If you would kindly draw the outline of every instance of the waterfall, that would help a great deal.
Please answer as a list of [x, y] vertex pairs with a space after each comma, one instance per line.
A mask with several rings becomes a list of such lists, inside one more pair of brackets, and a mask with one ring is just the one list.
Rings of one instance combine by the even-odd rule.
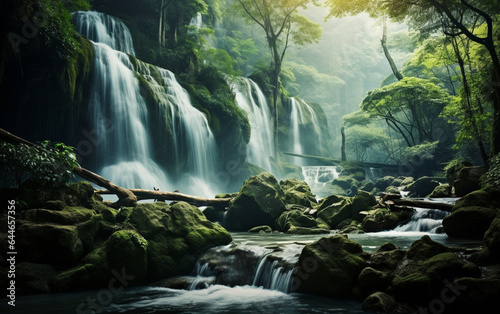
[[127, 53], [135, 56], [132, 38], [129, 30], [125, 24], [116, 18], [113, 17], [106, 14], [94, 11], [81, 11], [73, 13], [73, 18], [76, 31], [90, 40], [94, 42], [106, 44], [113, 49]]
[[[214, 171], [219, 168], [218, 163], [218, 153], [215, 139], [205, 115], [194, 107], [191, 103], [189, 95], [185, 89], [178, 83], [173, 73], [165, 69], [157, 68], [164, 82], [164, 86], [169, 100], [166, 104], [162, 101], [160, 105], [167, 107], [171, 115], [174, 134], [174, 153], [176, 157], [176, 164], [180, 164], [185, 161], [187, 165], [181, 180], [180, 184], [188, 189], [196, 189], [188, 191], [197, 195], [204, 195], [206, 196], [214, 194], [214, 187], [207, 183], [214, 180]], [[187, 156], [187, 160], [183, 160], [184, 157]]]
[[195, 29], [200, 29], [202, 26], [202, 14], [199, 12], [197, 12], [196, 16], [191, 19], [189, 26], [193, 26], [197, 28]]
[[422, 232], [437, 233], [439, 228], [442, 227], [442, 221], [448, 214], [447, 212], [435, 209], [414, 208], [415, 212], [411, 218], [409, 222], [403, 225], [397, 227], [392, 231], [401, 232]]
[[268, 171], [271, 171], [271, 165], [268, 158], [273, 155], [274, 147], [273, 139], [272, 116], [271, 111], [265, 96], [262, 91], [256, 83], [250, 79], [242, 77], [239, 81], [231, 84], [234, 93], [236, 97], [236, 102], [239, 107], [247, 113], [251, 128], [251, 137], [247, 149], [248, 162], [256, 165]]
[[[305, 136], [306, 126], [309, 121], [312, 125], [312, 129], [315, 135], [315, 139], [317, 142], [313, 144], [317, 147], [321, 147], [322, 143], [321, 134], [318, 117], [312, 107], [303, 100], [298, 100], [293, 97], [290, 100], [291, 109], [290, 118], [290, 131], [291, 129], [290, 146], [294, 154], [311, 154], [311, 152], [305, 150], [307, 138]], [[298, 165], [304, 165], [304, 159], [299, 157], [293, 157], [292, 162]], [[303, 112], [305, 108], [306, 112]]]
[[269, 255], [265, 255], [260, 261], [256, 270], [253, 281], [253, 286], [262, 286], [264, 289], [275, 290], [287, 293], [289, 292], [292, 284], [292, 276], [294, 272], [294, 267], [288, 267], [288, 269], [283, 265], [282, 267], [280, 264], [281, 259], [274, 259]]
[[[112, 181], [127, 188], [147, 188], [158, 187], [164, 191], [175, 187], [183, 192], [203, 196], [212, 196], [217, 188], [207, 183], [215, 179], [214, 173], [218, 168], [218, 154], [215, 140], [206, 117], [192, 105], [187, 91], [182, 88], [170, 71], [135, 60], [135, 69], [126, 53], [134, 54], [132, 39], [127, 27], [120, 21], [103, 13], [93, 12], [75, 12], [74, 16], [75, 28], [90, 39], [94, 40], [94, 74], [89, 105], [96, 134], [103, 138], [97, 150], [96, 161], [98, 172]], [[141, 75], [147, 82], [155, 95], [156, 105], [166, 115], [158, 115], [158, 119], [164, 119], [165, 131], [172, 130], [174, 162], [178, 171], [174, 174], [175, 180], [170, 180], [161, 168], [152, 159], [151, 137], [147, 128], [151, 114], [141, 93], [137, 74]], [[156, 80], [151, 74], [154, 69]]]
[[146, 127], [148, 120], [146, 104], [140, 94], [138, 83], [128, 56], [124, 53], [112, 49], [105, 44], [94, 43], [94, 67], [89, 107], [94, 127], [94, 133], [99, 134], [101, 138], [98, 144], [96, 165], [103, 176], [114, 182], [127, 188], [151, 188], [155, 186], [163, 187], [168, 184], [168, 179], [162, 170], [151, 158], [151, 148], [150, 141]]

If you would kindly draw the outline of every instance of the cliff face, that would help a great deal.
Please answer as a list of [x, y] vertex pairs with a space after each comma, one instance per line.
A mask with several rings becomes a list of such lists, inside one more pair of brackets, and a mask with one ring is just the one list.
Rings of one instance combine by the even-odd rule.
[[7, 1], [5, 10], [2, 17], [3, 29], [5, 33], [0, 48], [0, 100], [2, 104], [0, 108], [0, 123], [5, 129], [33, 140], [41, 140], [46, 139], [64, 141], [74, 146], [83, 136], [70, 131], [75, 129], [84, 130], [89, 126], [86, 120], [89, 80], [93, 65], [93, 51], [91, 42], [75, 33], [71, 23], [71, 16], [62, 5], [54, 6], [48, 1], [42, 0], [19, 1]]

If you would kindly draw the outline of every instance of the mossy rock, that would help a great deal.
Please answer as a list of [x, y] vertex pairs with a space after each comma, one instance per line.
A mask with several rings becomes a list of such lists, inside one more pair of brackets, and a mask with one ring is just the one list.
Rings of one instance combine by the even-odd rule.
[[263, 225], [274, 225], [276, 219], [285, 211], [284, 194], [275, 177], [268, 173], [261, 173], [246, 180], [237, 197], [231, 203], [227, 215], [227, 228], [236, 231], [246, 231], [256, 226]]
[[312, 193], [310, 188], [306, 182], [295, 179], [288, 179], [280, 182], [280, 186], [284, 192], [286, 204], [295, 204], [304, 206], [309, 207], [313, 207], [317, 205], [317, 202], [315, 197]]
[[439, 182], [428, 177], [422, 177], [418, 179], [407, 188], [410, 190], [410, 195], [416, 197], [425, 197], [430, 194], [431, 194], [434, 189], [441, 184]]
[[409, 220], [413, 214], [410, 212], [394, 212], [384, 208], [380, 208], [370, 212], [370, 214], [365, 217], [362, 222], [362, 227], [365, 232], [377, 232], [387, 230], [392, 230], [403, 222]]
[[51, 284], [51, 287], [54, 292], [64, 292], [72, 290], [93, 289], [100, 287], [105, 287], [113, 277], [112, 274], [93, 264], [85, 264], [83, 265], [77, 266], [71, 269], [60, 272]]
[[455, 210], [443, 219], [443, 227], [446, 234], [451, 237], [481, 239], [490, 226], [492, 222], [500, 211], [496, 209], [486, 207], [474, 206], [469, 207], [462, 207]]
[[377, 204], [377, 202], [375, 198], [371, 193], [361, 190], [359, 190], [356, 195], [352, 198], [352, 214], [351, 218], [358, 221], [362, 221], [363, 220], [365, 216], [360, 214], [360, 212], [364, 211], [368, 211], [372, 210], [372, 207]]
[[104, 247], [108, 264], [110, 269], [114, 269], [118, 271], [125, 269], [126, 273], [136, 277], [140, 281], [146, 276], [148, 269], [148, 261], [147, 254], [148, 242], [146, 239], [136, 232], [131, 230], [121, 230], [112, 234], [110, 238], [104, 243]]
[[366, 297], [362, 304], [362, 310], [368, 312], [387, 313], [391, 313], [395, 310], [396, 306], [396, 301], [394, 297], [386, 293], [382, 292], [376, 292]]
[[449, 184], [440, 184], [440, 185], [436, 187], [428, 197], [431, 198], [439, 198], [450, 197], [451, 195], [451, 188]]
[[329, 234], [331, 230], [324, 228], [314, 227], [310, 228], [294, 226], [291, 226], [286, 232], [287, 234], [304, 235], [324, 234]]
[[100, 202], [96, 202], [94, 206], [94, 209], [102, 216], [104, 220], [110, 223], [117, 223], [116, 218], [119, 212], [119, 211], [115, 209], [105, 205], [104, 203]]
[[250, 233], [272, 233], [273, 230], [272, 229], [270, 226], [265, 225], [263, 226], [258, 226], [253, 228], [248, 231]]
[[82, 258], [84, 251], [82, 242], [78, 236], [77, 227], [72, 225], [41, 224], [24, 221], [21, 224], [19, 220], [17, 229], [16, 248], [21, 252], [29, 252], [29, 254], [20, 256], [20, 260], [35, 263], [45, 263], [60, 266], [70, 266], [75, 264]]
[[358, 183], [359, 181], [354, 178], [350, 176], [342, 176], [344, 177], [339, 177], [335, 179], [332, 181], [332, 185], [336, 185], [345, 190], [348, 190], [354, 183], [354, 185]]
[[368, 292], [375, 291], [385, 291], [391, 282], [389, 273], [380, 271], [375, 269], [371, 267], [365, 267], [361, 272], [358, 278], [358, 282], [360, 287], [364, 290]]
[[344, 198], [339, 202], [331, 205], [317, 212], [317, 217], [321, 219], [327, 223], [331, 229], [337, 229], [338, 224], [347, 219], [352, 219], [353, 206], [351, 198]]
[[366, 179], [365, 171], [363, 165], [362, 167], [359, 163], [353, 162], [342, 162], [340, 166], [341, 166], [342, 170], [339, 175], [339, 177], [345, 177], [350, 176], [354, 179], [358, 181], [362, 181]]
[[26, 210], [21, 212], [20, 217], [24, 220], [28, 220], [32, 222], [41, 223], [47, 223], [65, 225], [74, 225], [86, 221], [96, 213], [91, 210], [85, 208], [79, 207], [66, 207], [63, 211], [50, 210], [46, 209], [32, 209]]
[[484, 237], [484, 242], [486, 247], [489, 248], [491, 254], [498, 260], [500, 260], [500, 215], [497, 215], [497, 216], [492, 222], [487, 231], [485, 232]]
[[353, 288], [356, 286], [358, 277], [360, 273], [366, 265], [361, 246], [357, 243], [350, 240], [346, 237], [337, 235], [332, 237], [324, 238], [312, 243], [306, 245], [300, 255], [296, 272], [296, 280], [295, 284], [298, 292], [308, 293], [338, 298], [342, 298], [349, 297]]
[[275, 226], [276, 230], [283, 232], [287, 232], [291, 227], [314, 228], [318, 225], [314, 217], [304, 214], [302, 211], [295, 209], [296, 210], [286, 211], [276, 220]]
[[395, 178], [391, 176], [384, 176], [386, 177], [376, 179], [374, 183], [375, 188], [379, 189], [379, 190], [383, 191], [389, 186], [392, 184]]
[[453, 211], [458, 209], [462, 207], [466, 207], [477, 206], [493, 208], [500, 208], [500, 194], [496, 192], [489, 186], [482, 189], [472, 192], [464, 196], [458, 200], [453, 207]]
[[413, 243], [408, 251], [407, 255], [409, 259], [416, 260], [423, 260], [428, 259], [436, 255], [443, 253], [450, 252], [450, 248], [442, 244], [432, 240], [427, 234], [420, 239]]
[[500, 279], [498, 275], [497, 276], [486, 278], [472, 278], [468, 277], [458, 278], [451, 282], [450, 287], [451, 292], [448, 292], [454, 297], [454, 303], [448, 304], [446, 309], [450, 313], [500, 313], [500, 304], [498, 301], [500, 294]]

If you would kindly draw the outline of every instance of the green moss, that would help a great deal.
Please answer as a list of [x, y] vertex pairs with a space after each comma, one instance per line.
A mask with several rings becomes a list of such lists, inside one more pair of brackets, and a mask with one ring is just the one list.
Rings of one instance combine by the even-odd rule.
[[136, 276], [138, 280], [144, 279], [146, 275], [148, 262], [147, 257], [147, 253], [148, 241], [135, 231], [129, 230], [121, 230], [112, 234], [112, 236], [106, 241], [105, 246], [107, 260], [108, 264], [111, 269], [121, 269], [125, 268], [129, 274]]

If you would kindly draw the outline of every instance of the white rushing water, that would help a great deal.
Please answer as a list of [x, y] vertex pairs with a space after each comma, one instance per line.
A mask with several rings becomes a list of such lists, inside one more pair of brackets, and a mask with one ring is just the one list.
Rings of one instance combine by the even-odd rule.
[[[74, 21], [76, 29], [83, 35], [94, 41], [94, 68], [90, 102], [91, 118], [95, 128], [93, 132], [103, 138], [98, 147], [93, 147], [96, 164], [98, 168], [97, 172], [119, 185], [129, 188], [143, 188], [150, 189], [157, 187], [163, 190], [179, 189], [183, 192], [203, 196], [213, 196], [218, 189], [213, 183], [218, 166], [218, 155], [216, 143], [205, 115], [193, 107], [187, 91], [180, 86], [172, 72], [158, 67], [154, 67], [161, 77], [161, 82], [157, 82], [153, 77], [150, 66], [136, 59], [137, 70], [132, 64], [127, 54], [134, 54], [132, 39], [129, 30], [122, 22], [101, 12], [74, 12]], [[168, 175], [153, 159], [148, 118], [150, 114], [141, 93], [136, 71], [146, 79], [155, 94], [158, 110], [168, 114], [158, 116], [170, 124], [166, 127], [173, 130], [174, 162], [180, 171]]]
[[[305, 141], [307, 140], [303, 135], [306, 129], [306, 125], [308, 121], [311, 123], [312, 129], [317, 136], [315, 138], [316, 143], [313, 144], [320, 148], [322, 144], [321, 133], [318, 117], [312, 107], [308, 103], [301, 99], [299, 100], [294, 97], [290, 99], [291, 108], [290, 117], [290, 127], [291, 131], [290, 144], [293, 153], [298, 154], [307, 154], [311, 155], [311, 152], [305, 151]], [[292, 162], [297, 165], [304, 165], [305, 160], [303, 158], [293, 157]]]
[[99, 168], [98, 172], [113, 182], [127, 188], [151, 188], [155, 186], [164, 186], [168, 184], [167, 176], [161, 168], [152, 160], [151, 143], [147, 128], [148, 122], [147, 108], [144, 100], [140, 94], [139, 85], [128, 56], [124, 53], [113, 49], [106, 44], [94, 43], [94, 67], [89, 107], [94, 128], [93, 133], [100, 136], [99, 144], [94, 147], [97, 164]]
[[135, 52], [131, 35], [129, 30], [123, 22], [116, 18], [100, 12], [92, 11], [81, 11], [73, 13], [73, 17], [76, 31], [90, 40], [94, 42], [105, 44], [115, 50], [121, 51], [135, 56]]
[[250, 79], [246, 78], [240, 78], [239, 80], [231, 84], [234, 93], [235, 93], [237, 105], [247, 113], [251, 129], [251, 135], [247, 150], [248, 162], [256, 165], [268, 171], [272, 171], [269, 157], [273, 155], [274, 148], [273, 137], [273, 130], [271, 109], [262, 91], [256, 83]]

